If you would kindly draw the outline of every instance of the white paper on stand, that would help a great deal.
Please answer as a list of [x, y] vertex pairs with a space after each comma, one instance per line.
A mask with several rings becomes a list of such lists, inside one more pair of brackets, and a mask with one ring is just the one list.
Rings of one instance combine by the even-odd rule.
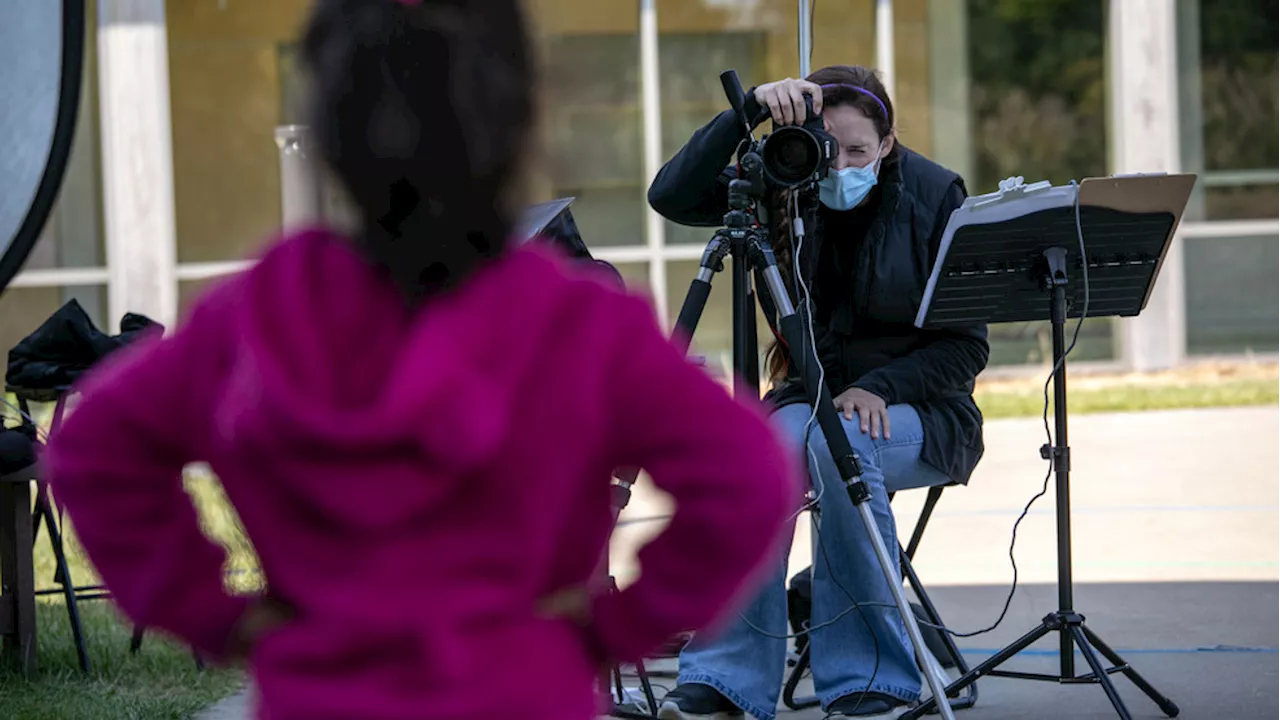
[[954, 236], [959, 229], [969, 225], [1002, 222], [1044, 210], [1073, 206], [1079, 189], [1075, 185], [1038, 187], [1012, 184], [1006, 181], [1002, 185], [1002, 189], [992, 193], [968, 197], [960, 207], [953, 211], [940, 242], [939, 249], [915, 321], [916, 327], [923, 327], [935, 288]]

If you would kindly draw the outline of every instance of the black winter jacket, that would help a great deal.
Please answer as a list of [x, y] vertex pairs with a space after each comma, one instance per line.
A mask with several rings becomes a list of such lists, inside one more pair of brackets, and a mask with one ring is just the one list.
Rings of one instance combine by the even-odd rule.
[[[989, 351], [985, 324], [962, 329], [918, 329], [913, 324], [949, 215], [967, 196], [963, 180], [956, 174], [899, 144], [882, 165], [879, 182], [869, 202], [851, 212], [836, 212], [812, 202], [812, 207], [800, 207], [811, 228], [800, 258], [801, 271], [813, 299], [817, 347], [832, 397], [853, 386], [872, 392], [889, 404], [908, 403], [918, 411], [924, 428], [922, 460], [948, 475], [954, 483], [966, 483], [983, 452], [982, 417], [972, 397], [975, 377], [986, 367]], [[719, 226], [727, 209], [727, 186], [735, 171], [729, 164], [744, 134], [732, 111], [726, 111], [698, 131], [658, 173], [647, 195], [652, 208], [668, 219], [686, 225]], [[775, 385], [766, 397], [776, 407], [806, 401], [793, 365], [787, 380]], [[749, 91], [747, 116], [757, 117], [760, 110]]]

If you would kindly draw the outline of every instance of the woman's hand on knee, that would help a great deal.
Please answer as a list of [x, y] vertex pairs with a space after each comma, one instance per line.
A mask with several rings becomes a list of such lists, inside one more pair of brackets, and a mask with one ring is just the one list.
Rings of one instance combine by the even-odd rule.
[[863, 434], [870, 432], [872, 438], [877, 439], [882, 436], [886, 439], [890, 439], [890, 423], [886, 402], [878, 396], [868, 391], [853, 386], [834, 398], [834, 404], [844, 415], [846, 419], [852, 420], [856, 412], [860, 420], [860, 429]]

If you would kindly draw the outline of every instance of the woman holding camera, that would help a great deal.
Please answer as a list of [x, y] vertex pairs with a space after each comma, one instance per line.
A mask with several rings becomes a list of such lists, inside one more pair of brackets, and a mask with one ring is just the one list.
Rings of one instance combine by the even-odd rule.
[[[967, 481], [983, 452], [982, 417], [972, 397], [975, 376], [986, 366], [989, 351], [985, 324], [959, 330], [920, 330], [913, 323], [949, 216], [967, 195], [962, 178], [897, 142], [893, 106], [875, 72], [865, 67], [835, 66], [819, 69], [804, 80], [788, 79], [759, 86], [747, 93], [745, 113], [759, 123], [769, 116], [777, 126], [805, 123], [807, 95], [839, 150], [817, 193], [771, 189], [767, 203], [778, 264], [801, 313], [810, 297], [817, 350], [828, 386], [872, 493], [871, 506], [887, 547], [899, 547], [888, 492]], [[812, 666], [816, 693], [832, 717], [860, 717], [880, 714], [919, 700], [922, 679], [907, 634], [857, 512], [839, 488], [840, 477], [812, 413], [788, 348], [776, 341], [768, 353], [773, 419], [801, 454], [807, 437], [810, 480], [821, 495], [820, 544], [813, 566]], [[715, 634], [697, 636], [681, 654], [679, 684], [664, 700], [659, 717], [669, 720], [741, 717], [746, 712], [762, 720], [774, 718], [786, 656], [787, 614], [784, 566], [739, 615]], [[688, 225], [719, 226], [727, 209], [727, 184], [737, 173], [731, 162], [745, 132], [731, 109], [698, 131], [656, 176], [648, 195], [651, 206], [669, 220]], [[799, 248], [790, 228], [797, 211], [808, 229]]]

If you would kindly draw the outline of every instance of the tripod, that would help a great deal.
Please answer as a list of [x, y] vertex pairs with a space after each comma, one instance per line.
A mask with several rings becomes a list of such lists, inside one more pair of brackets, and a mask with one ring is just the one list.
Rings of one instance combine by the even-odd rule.
[[[739, 162], [744, 177], [731, 180], [728, 187], [728, 210], [724, 219], [724, 227], [716, 232], [703, 255], [698, 272], [680, 309], [674, 342], [686, 352], [711, 291], [711, 279], [724, 268], [724, 258], [732, 257], [733, 337], [733, 361], [736, 391], [759, 398], [759, 377], [755, 323], [755, 298], [751, 281], [753, 270], [763, 279], [779, 319], [777, 323], [799, 369], [810, 404], [817, 409], [818, 420], [849, 498], [858, 510], [934, 698], [944, 697], [945, 674], [929, 651], [896, 572], [898, 561], [887, 549], [869, 505], [870, 492], [861, 478], [862, 467], [851, 447], [828, 389], [820, 381], [820, 370], [810, 343], [809, 314], [798, 314], [785, 287], [769, 239], [768, 229], [757, 223], [749, 208], [764, 195], [763, 160], [754, 149], [740, 153]], [[736, 110], [742, 108], [740, 86], [733, 92], [730, 81], [724, 83]], [[941, 705], [941, 714], [948, 720], [954, 718], [949, 701]]]
[[[650, 715], [627, 709], [627, 694], [623, 685], [623, 675], [621, 665], [614, 663], [601, 680], [602, 690], [612, 697], [609, 715], [613, 717], [641, 720], [651, 720], [656, 716], [657, 702], [650, 680], [649, 673], [643, 661], [636, 661], [635, 668]], [[612, 525], [615, 527], [621, 513], [629, 503], [632, 487], [638, 474], [638, 470], [628, 469], [615, 473], [615, 481], [612, 488]], [[605, 591], [610, 593], [617, 592], [616, 582], [609, 569], [609, 556], [607, 548], [595, 576], [606, 584]]]
[[[946, 687], [948, 693], [959, 692], [983, 675], [1070, 684], [1099, 683], [1119, 716], [1129, 720], [1129, 712], [1111, 680], [1111, 673], [1122, 673], [1170, 717], [1178, 716], [1178, 706], [1153, 686], [1083, 622], [1085, 616], [1076, 612], [1071, 581], [1070, 450], [1066, 436], [1066, 317], [1068, 310], [1069, 264], [1100, 274], [1109, 286], [1124, 289], [1100, 301], [1100, 315], [1137, 315], [1148, 294], [1176, 218], [1169, 215], [1087, 208], [1083, 217], [1097, 220], [1098, 231], [1089, 254], [1107, 259], [1126, 255], [1126, 263], [1104, 260], [1096, 265], [1087, 265], [1079, 196], [1092, 181], [1086, 181], [1076, 197], [1074, 218], [1057, 208], [995, 223], [975, 223], [956, 231], [950, 259], [938, 258], [932, 317], [934, 324], [970, 322], [989, 308], [974, 306], [974, 297], [1007, 297], [1002, 314], [991, 320], [1034, 319], [1033, 311], [1022, 309], [1031, 298], [1017, 287], [1024, 276], [1019, 267], [1029, 265], [1030, 276], [1039, 280], [1039, 293], [1047, 292], [1053, 341], [1053, 442], [1041, 448], [1041, 458], [1051, 461], [1056, 484], [1057, 546], [1057, 610], [1046, 615], [1039, 625]], [[1059, 674], [1048, 674], [1000, 670], [1001, 665], [1049, 633], [1059, 633]], [[1166, 191], [1149, 178], [1127, 178], [1106, 190], [1123, 198], [1131, 179], [1148, 184], [1139, 190], [1150, 196]], [[903, 715], [898, 720], [914, 720], [933, 708], [933, 698]], [[1075, 675], [1076, 647], [1091, 670], [1088, 674]], [[1070, 264], [1068, 235], [1073, 242], [1078, 233], [1080, 249]], [[1027, 188], [1011, 187], [1011, 195], [1029, 194]], [[923, 306], [916, 324], [922, 324], [927, 307]], [[1113, 665], [1103, 668], [1100, 655]]]

